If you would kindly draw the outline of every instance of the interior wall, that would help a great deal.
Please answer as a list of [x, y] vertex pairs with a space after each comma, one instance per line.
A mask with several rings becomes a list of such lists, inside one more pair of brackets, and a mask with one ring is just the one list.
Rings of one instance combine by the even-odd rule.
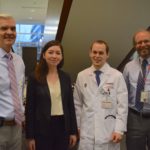
[[64, 47], [65, 61], [64, 70], [70, 73], [73, 81], [75, 81], [77, 73], [85, 68], [90, 66], [90, 62], [88, 54], [89, 48], [93, 40], [101, 39], [107, 41], [109, 45], [110, 49], [110, 55], [109, 62], [113, 67], [117, 67], [123, 58], [125, 57], [132, 47], [132, 35], [138, 30], [142, 28], [147, 28], [150, 24], [149, 18], [150, 10], [149, 8], [150, 4], [150, 0], [92, 0], [74, 0], [72, 5], [62, 40], [62, 43]]

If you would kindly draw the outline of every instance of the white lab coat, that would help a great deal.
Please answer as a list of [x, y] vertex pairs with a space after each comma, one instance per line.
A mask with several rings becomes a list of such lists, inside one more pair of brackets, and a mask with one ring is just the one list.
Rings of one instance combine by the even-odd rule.
[[[74, 100], [77, 119], [78, 127], [80, 130], [80, 137], [79, 150], [119, 150], [121, 145], [110, 142], [111, 135], [114, 131], [123, 133], [126, 129], [127, 118], [128, 108], [128, 98], [126, 85], [123, 77], [121, 73], [115, 69], [111, 67], [106, 63], [100, 70], [103, 72], [100, 77], [101, 81], [99, 88], [97, 85], [94, 72], [94, 67], [92, 66], [86, 69], [79, 73], [77, 79], [74, 90]], [[112, 108], [102, 108], [102, 101], [105, 101], [107, 98], [110, 102], [111, 100]]]

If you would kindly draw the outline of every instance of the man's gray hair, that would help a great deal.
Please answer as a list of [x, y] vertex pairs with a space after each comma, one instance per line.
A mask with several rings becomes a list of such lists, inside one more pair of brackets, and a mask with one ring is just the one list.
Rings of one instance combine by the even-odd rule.
[[0, 19], [14, 19], [13, 16], [9, 15], [10, 14], [0, 13]]

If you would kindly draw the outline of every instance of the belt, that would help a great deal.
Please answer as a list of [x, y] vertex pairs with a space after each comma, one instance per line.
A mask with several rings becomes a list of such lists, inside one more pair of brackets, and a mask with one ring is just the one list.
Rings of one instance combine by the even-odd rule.
[[6, 120], [8, 121], [4, 120], [3, 125], [4, 126], [12, 126], [16, 125], [16, 124], [15, 120], [8, 120], [10, 121]]
[[150, 112], [141, 112], [143, 111], [139, 112], [131, 108], [129, 108], [129, 112], [131, 112], [135, 114], [144, 118], [150, 118]]
[[15, 126], [16, 124], [15, 120], [14, 119], [12, 120], [5, 120], [5, 119], [0, 117], [0, 127], [5, 126]]

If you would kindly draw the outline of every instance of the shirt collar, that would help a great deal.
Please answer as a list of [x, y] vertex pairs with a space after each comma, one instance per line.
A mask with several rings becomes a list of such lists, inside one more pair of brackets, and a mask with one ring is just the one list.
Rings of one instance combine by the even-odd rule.
[[[7, 53], [4, 49], [0, 48], [0, 58], [6, 57], [5, 56]], [[12, 55], [13, 57], [13, 52], [11, 50], [10, 52]]]
[[[139, 61], [141, 65], [143, 60], [145, 60], [141, 57], [139, 57]], [[150, 63], [150, 57], [146, 59], [148, 62], [149, 65]]]
[[110, 64], [106, 63], [99, 69], [97, 69], [92, 65], [90, 68], [90, 73], [89, 71], [90, 76], [92, 73], [93, 75], [95, 70], [99, 70], [103, 73], [105, 73], [108, 69], [109, 65]]

